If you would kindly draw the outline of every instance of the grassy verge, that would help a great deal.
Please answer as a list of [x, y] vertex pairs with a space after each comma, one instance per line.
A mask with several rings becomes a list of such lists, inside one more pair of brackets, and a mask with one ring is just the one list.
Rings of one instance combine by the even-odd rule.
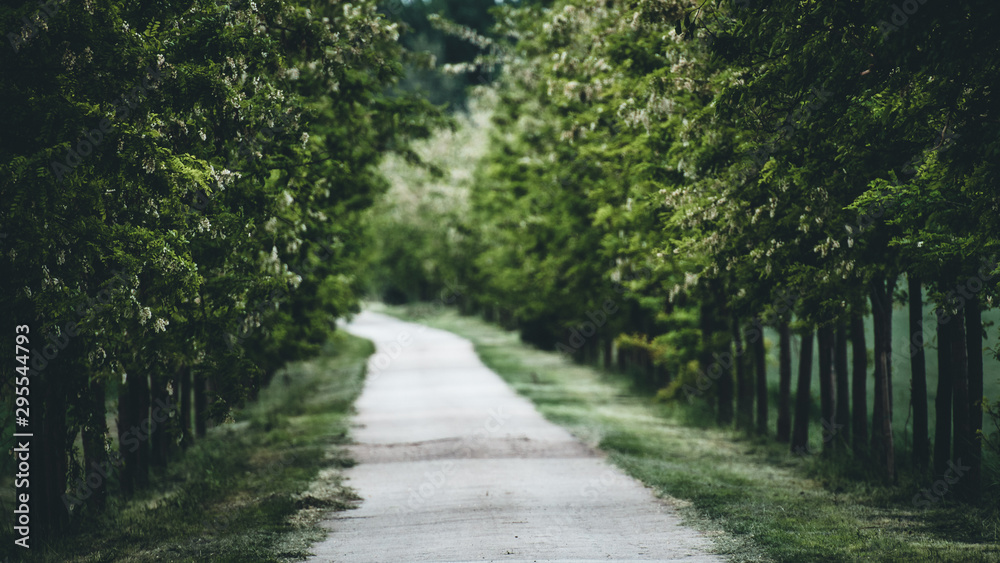
[[847, 561], [968, 562], [1000, 561], [997, 508], [977, 508], [948, 503], [948, 498], [929, 507], [914, 507], [912, 496], [932, 483], [904, 477], [893, 489], [873, 485], [862, 472], [851, 479], [851, 471], [819, 456], [800, 457], [788, 453], [786, 445], [711, 427], [711, 414], [696, 405], [655, 403], [648, 394], [636, 390], [624, 376], [570, 363], [558, 354], [531, 349], [520, 342], [516, 333], [505, 331], [476, 318], [458, 316], [454, 311], [424, 306], [377, 308], [381, 311], [456, 333], [471, 340], [483, 361], [534, 403], [543, 415], [608, 453], [611, 461], [681, 507], [689, 524], [717, 536], [719, 549], [734, 561], [827, 562]]
[[107, 513], [90, 521], [76, 523], [78, 529], [61, 542], [39, 549], [11, 554], [21, 560], [71, 562], [148, 561], [276, 562], [302, 560], [308, 553], [309, 546], [326, 535], [317, 525], [324, 512], [346, 508], [357, 496], [341, 483], [340, 469], [352, 463], [341, 446], [346, 442], [351, 407], [362, 387], [365, 361], [374, 349], [368, 341], [339, 332], [323, 354], [314, 360], [288, 365], [261, 394], [259, 400], [235, 415], [236, 422], [215, 428], [154, 481], [154, 486], [130, 502], [112, 501]]

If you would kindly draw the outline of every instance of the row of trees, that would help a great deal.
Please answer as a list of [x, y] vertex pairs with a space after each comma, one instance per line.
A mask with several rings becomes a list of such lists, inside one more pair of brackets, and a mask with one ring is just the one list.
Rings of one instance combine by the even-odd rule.
[[[356, 310], [361, 284], [356, 275], [365, 243], [359, 215], [385, 187], [375, 167], [385, 153], [408, 154], [407, 140], [427, 134], [441, 116], [417, 96], [388, 95], [409, 56], [399, 44], [399, 26], [379, 12], [373, 0], [343, 3], [267, 0], [224, 2], [183, 0], [146, 3], [104, 1], [54, 4], [41, 12], [36, 2], [0, 7], [0, 27], [9, 32], [0, 61], [0, 105], [8, 109], [6, 133], [0, 141], [0, 223], [3, 271], [0, 304], [12, 341], [14, 325], [26, 325], [31, 355], [18, 361], [29, 366], [30, 427], [13, 429], [13, 376], [3, 379], [3, 449], [7, 450], [14, 431], [33, 432], [30, 494], [32, 542], [104, 509], [109, 491], [128, 496], [148, 482], [150, 472], [259, 390], [282, 363], [314, 353], [335, 328], [334, 319]], [[4, 456], [3, 474], [14, 475], [12, 457]]]
[[[551, 6], [498, 7], [496, 36], [512, 38], [512, 44], [494, 44], [489, 53], [503, 64], [490, 153], [480, 162], [463, 216], [442, 214], [435, 249], [423, 249], [416, 270], [422, 294], [458, 283], [464, 288], [461, 306], [520, 329], [526, 341], [574, 353], [582, 359], [633, 366], [667, 398], [709, 399], [720, 423], [770, 433], [764, 331], [777, 333], [779, 366], [777, 438], [799, 453], [807, 450], [815, 353], [818, 358], [824, 450], [874, 460], [886, 481], [897, 478], [897, 445], [892, 423], [907, 413], [893, 413], [892, 303], [905, 300], [910, 310], [909, 347], [894, 355], [911, 358], [912, 466], [941, 472], [957, 461], [972, 468], [959, 484], [959, 496], [975, 500], [982, 487], [981, 431], [983, 427], [985, 311], [995, 307], [998, 296], [998, 171], [997, 36], [990, 31], [1000, 18], [1000, 9], [986, 1], [903, 3], [900, 13], [881, 2], [562, 0]], [[930, 436], [925, 354], [937, 349], [936, 426]], [[793, 393], [792, 345], [795, 333], [801, 336], [797, 382]], [[934, 326], [923, 326], [925, 300], [937, 313]], [[864, 330], [868, 318], [874, 324], [871, 362]], [[871, 406], [866, 385], [875, 379]]]

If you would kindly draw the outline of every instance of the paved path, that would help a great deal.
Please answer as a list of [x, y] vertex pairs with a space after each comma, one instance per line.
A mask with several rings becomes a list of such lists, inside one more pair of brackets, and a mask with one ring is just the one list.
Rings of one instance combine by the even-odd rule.
[[331, 532], [325, 541], [313, 546], [313, 561], [355, 563], [460, 562], [607, 562], [646, 561], [721, 562], [723, 558], [709, 554], [710, 542], [694, 530], [681, 526], [676, 512], [640, 484], [624, 475], [561, 428], [547, 421], [497, 375], [480, 362], [470, 342], [450, 333], [405, 322], [365, 311], [346, 330], [377, 343], [365, 388], [357, 403], [354, 455], [360, 464], [347, 471], [348, 483], [365, 499], [357, 509], [333, 514], [324, 524]]

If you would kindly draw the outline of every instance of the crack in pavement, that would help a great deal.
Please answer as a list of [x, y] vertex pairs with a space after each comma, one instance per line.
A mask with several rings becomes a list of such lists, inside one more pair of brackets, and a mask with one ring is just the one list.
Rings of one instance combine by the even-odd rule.
[[367, 378], [358, 402], [351, 453], [359, 463], [345, 472], [348, 482], [364, 500], [351, 512], [332, 513], [322, 524], [331, 534], [312, 548], [314, 562], [384, 563], [477, 561], [589, 563], [596, 562], [721, 562], [725, 559], [712, 553], [712, 543], [706, 535], [682, 525], [675, 507], [617, 469], [562, 428], [545, 420], [528, 400], [520, 396], [478, 359], [470, 342], [453, 334], [363, 311], [345, 330], [375, 342], [377, 376]]

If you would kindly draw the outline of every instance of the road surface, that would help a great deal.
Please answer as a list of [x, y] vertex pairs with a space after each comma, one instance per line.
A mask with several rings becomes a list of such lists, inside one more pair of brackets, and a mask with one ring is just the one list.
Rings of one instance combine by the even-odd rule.
[[528, 400], [516, 394], [500, 377], [482, 364], [469, 341], [453, 334], [366, 311], [345, 328], [376, 343], [364, 389], [358, 400], [352, 452], [359, 464], [347, 471], [348, 483], [364, 499], [357, 509], [334, 513], [323, 524], [330, 532], [326, 540], [312, 546], [315, 562], [380, 563], [496, 561], [510, 563], [537, 562], [722, 562], [724, 558], [711, 554], [711, 542], [699, 532], [681, 525], [676, 511], [635, 480], [629, 478], [560, 427], [545, 420]]

